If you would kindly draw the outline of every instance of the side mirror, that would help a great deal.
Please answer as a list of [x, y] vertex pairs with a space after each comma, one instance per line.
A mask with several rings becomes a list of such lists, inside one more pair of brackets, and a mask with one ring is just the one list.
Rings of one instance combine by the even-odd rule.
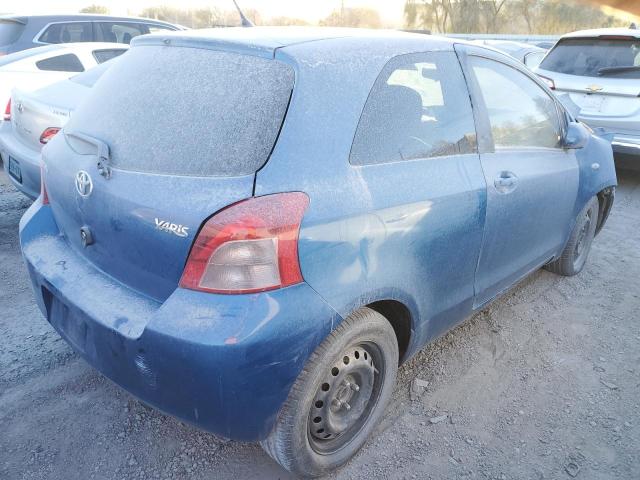
[[569, 122], [568, 125], [565, 136], [563, 140], [563, 147], [570, 149], [578, 149], [582, 148], [587, 144], [590, 135], [588, 131], [581, 123], [575, 122]]

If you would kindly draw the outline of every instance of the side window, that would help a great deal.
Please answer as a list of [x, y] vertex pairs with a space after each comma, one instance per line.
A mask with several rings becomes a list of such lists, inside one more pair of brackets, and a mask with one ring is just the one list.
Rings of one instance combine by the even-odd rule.
[[169, 27], [158, 25], [153, 25], [150, 24], [146, 25], [147, 29], [148, 29], [148, 33], [154, 34], [155, 33], [163, 33], [169, 31], [173, 31], [174, 29]]
[[92, 24], [89, 22], [74, 22], [70, 23], [58, 23], [50, 25], [40, 36], [37, 41], [50, 44], [68, 43], [73, 42], [89, 42], [93, 41], [93, 37]]
[[555, 102], [542, 88], [524, 74], [502, 63], [478, 57], [470, 57], [469, 62], [478, 83], [488, 113], [491, 130], [495, 147], [534, 147], [559, 148], [561, 139], [561, 126]]
[[41, 60], [36, 62], [36, 66], [39, 70], [48, 71], [73, 72], [83, 72], [84, 68], [78, 57], [74, 54], [63, 54], [65, 55], [60, 55]]
[[374, 164], [476, 152], [476, 138], [474, 122], [466, 84], [456, 56], [453, 52], [433, 52], [431, 53], [402, 55], [394, 58], [384, 68], [373, 86], [359, 122], [351, 151], [350, 162], [355, 165]]
[[111, 22], [97, 22], [97, 36], [99, 41], [108, 42], [129, 44], [134, 37], [147, 33], [146, 28], [142, 25], [135, 23], [121, 22], [123, 23]]
[[127, 50], [125, 49], [103, 49], [99, 50], [94, 50], [93, 55], [97, 63], [100, 64], [105, 62], [111, 59], [121, 55]]

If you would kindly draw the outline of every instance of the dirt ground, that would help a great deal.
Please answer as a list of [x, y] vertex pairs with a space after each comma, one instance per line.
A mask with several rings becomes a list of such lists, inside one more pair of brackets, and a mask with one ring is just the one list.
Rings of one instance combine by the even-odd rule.
[[[355, 458], [331, 478], [512, 479], [640, 479], [640, 174], [622, 173], [613, 212], [603, 232], [597, 238], [585, 270], [578, 277], [562, 278], [544, 271], [537, 272], [499, 300], [426, 349], [401, 369], [394, 399], [378, 432]], [[0, 175], [0, 479], [250, 479], [289, 478], [257, 445], [224, 441], [150, 409], [95, 372], [62, 341], [37, 310], [19, 250], [17, 234], [18, 220], [30, 203], [11, 186], [3, 171]], [[430, 382], [423, 394], [410, 398], [410, 385], [415, 377]]]

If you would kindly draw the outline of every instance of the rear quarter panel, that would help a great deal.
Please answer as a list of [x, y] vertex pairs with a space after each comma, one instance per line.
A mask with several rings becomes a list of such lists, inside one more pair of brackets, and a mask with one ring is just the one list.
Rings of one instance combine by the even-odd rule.
[[[412, 338], [406, 357], [416, 352], [425, 342], [441, 333], [471, 312], [473, 295], [473, 277], [480, 247], [486, 202], [485, 184], [477, 154], [362, 167], [350, 165], [348, 159], [355, 131], [368, 94], [382, 68], [393, 54], [402, 54], [402, 50], [389, 51], [377, 44], [375, 50], [365, 52], [348, 65], [323, 61], [314, 62], [312, 54], [305, 53], [306, 63], [296, 65], [296, 85], [284, 127], [271, 159], [257, 175], [255, 194], [260, 195], [282, 191], [304, 191], [310, 196], [310, 203], [300, 231], [299, 252], [303, 277], [343, 318], [359, 307], [375, 301], [391, 299], [399, 301], [410, 310], [413, 322]], [[407, 53], [418, 51], [452, 50], [450, 44], [434, 44], [417, 50], [412, 45]], [[305, 46], [287, 47], [280, 54], [282, 60], [296, 63], [285, 55]], [[362, 48], [343, 39], [340, 45], [341, 49]], [[320, 53], [319, 58], [326, 59], [326, 54]], [[332, 42], [324, 42], [329, 49]]]

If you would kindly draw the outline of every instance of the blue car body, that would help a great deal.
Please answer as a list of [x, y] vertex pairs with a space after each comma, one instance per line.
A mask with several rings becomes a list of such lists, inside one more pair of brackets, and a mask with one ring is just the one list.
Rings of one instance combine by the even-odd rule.
[[[21, 243], [39, 307], [56, 330], [95, 368], [145, 402], [209, 431], [240, 441], [266, 438], [291, 387], [312, 352], [350, 313], [367, 304], [393, 320], [403, 361], [533, 271], [561, 254], [579, 212], [594, 195], [600, 195], [599, 229], [604, 223], [612, 202], [616, 180], [610, 144], [589, 134], [581, 148], [499, 150], [493, 147], [491, 130], [468, 65], [470, 55], [491, 59], [517, 70], [548, 92], [545, 86], [522, 66], [498, 52], [435, 37], [398, 33], [254, 28], [151, 36], [134, 40], [130, 54], [160, 47], [160, 55], [177, 48], [227, 52], [286, 64], [294, 74], [294, 86], [283, 123], [267, 162], [254, 172], [229, 176], [158, 175], [114, 168], [106, 180], [94, 155], [79, 154], [71, 147], [75, 126], [70, 124], [43, 149], [47, 199], [38, 198], [19, 223]], [[362, 112], [381, 72], [395, 57], [425, 52], [438, 54], [467, 81], [454, 97], [468, 102], [477, 139], [470, 152], [359, 166], [349, 161]], [[299, 229], [298, 254], [303, 281], [281, 289], [237, 295], [196, 291], [178, 286], [196, 234], [213, 214], [246, 198], [266, 196], [283, 192], [304, 192], [310, 200]], [[94, 180], [90, 197], [78, 195], [74, 181], [82, 170]], [[507, 170], [518, 176], [518, 188], [505, 194], [495, 186]], [[160, 220], [170, 218], [176, 232], [185, 227], [185, 237], [157, 229]], [[91, 95], [100, 95], [102, 85], [118, 75], [116, 66], [99, 81]], [[87, 246], [79, 231], [90, 227], [96, 240]], [[87, 123], [89, 107], [78, 114]]]

